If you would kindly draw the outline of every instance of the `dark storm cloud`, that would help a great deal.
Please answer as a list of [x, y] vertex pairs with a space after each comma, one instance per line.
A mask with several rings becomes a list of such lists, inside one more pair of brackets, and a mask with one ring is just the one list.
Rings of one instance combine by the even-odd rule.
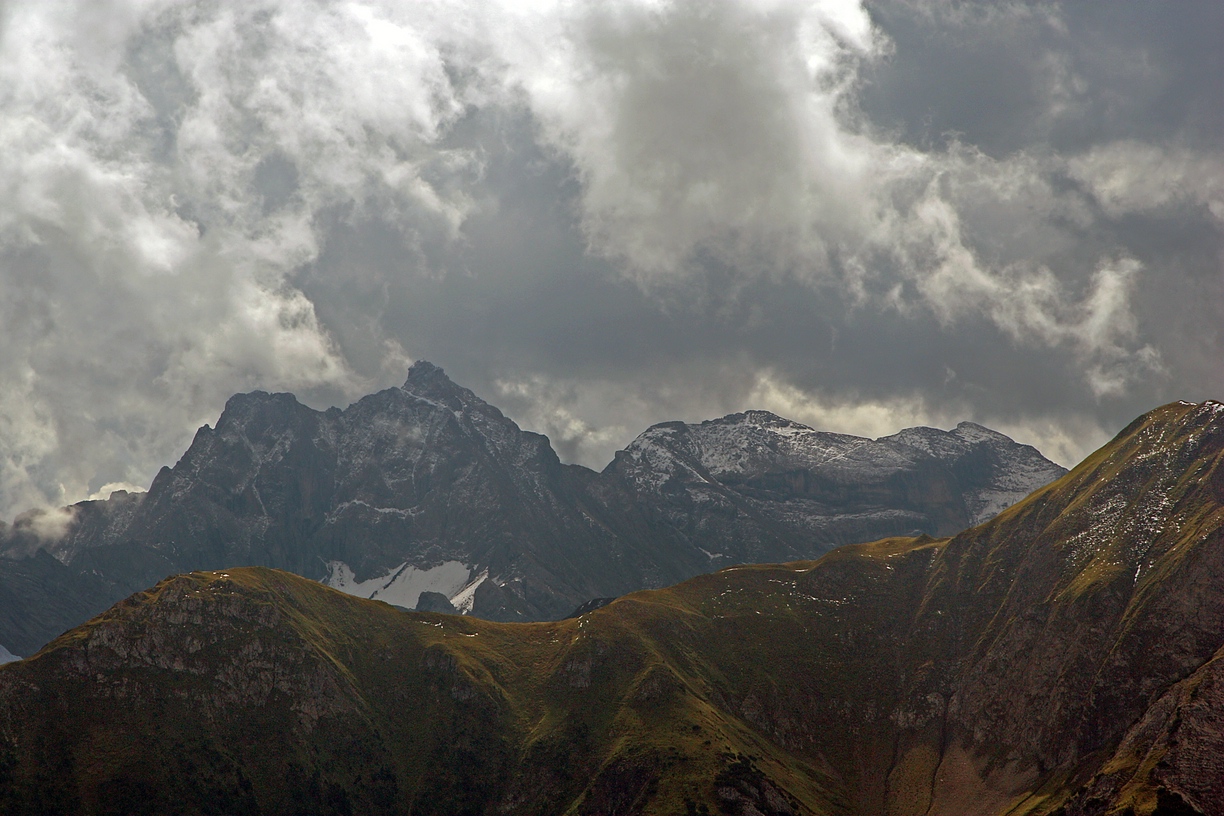
[[[1052, 219], [1066, 236], [1065, 244], [1044, 252], [1063, 280], [1073, 280], [1098, 257], [1125, 256], [1141, 264], [1131, 305], [1136, 334], [1161, 354], [1161, 364], [1108, 399], [1088, 402], [1070, 382], [1039, 391], [1047, 407], [1096, 417], [1103, 427], [1115, 427], [1147, 406], [1175, 397], [1202, 399], [1218, 395], [1224, 386], [1223, 339], [1224, 307], [1221, 230], [1224, 213], [1224, 59], [1216, 41], [1224, 26], [1224, 7], [1211, 2], [1185, 3], [1175, 10], [1141, 4], [989, 5], [907, 2], [869, 4], [873, 19], [893, 42], [889, 56], [866, 71], [860, 101], [871, 119], [911, 144], [929, 149], [955, 137], [1001, 160], [1027, 153], [1039, 158], [1032, 175], [1046, 177], [1070, 200], [1082, 198], [1082, 215]], [[986, 232], [1010, 234], [1003, 223]], [[992, 239], [984, 234], [975, 241], [981, 247]], [[1029, 404], [1030, 415], [1043, 409]]]
[[1010, 432], [1070, 464], [1143, 409], [1174, 398], [1204, 398], [1222, 393], [1224, 161], [1217, 4], [1184, 4], [1178, 12], [1019, 4], [786, 2], [492, 3], [65, 2], [0, 6], [0, 517], [33, 504], [77, 500], [115, 481], [145, 484], [238, 389], [291, 389], [320, 407], [400, 382], [411, 359], [431, 359], [527, 426], [550, 434], [564, 458], [597, 466], [650, 422], [765, 407], [820, 427], [878, 436], [918, 422], [945, 426], [970, 417]]

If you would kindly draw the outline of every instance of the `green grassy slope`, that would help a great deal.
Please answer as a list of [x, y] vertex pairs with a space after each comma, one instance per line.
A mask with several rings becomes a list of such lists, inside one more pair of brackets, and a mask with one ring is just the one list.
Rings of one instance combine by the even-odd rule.
[[[988, 523], [949, 540], [895, 539], [844, 548], [814, 563], [732, 568], [663, 590], [636, 593], [579, 618], [552, 623], [510, 624], [400, 610], [341, 594], [287, 573], [255, 568], [172, 577], [54, 641], [33, 658], [0, 669], [0, 813], [658, 814], [940, 814], [1159, 813], [1176, 796], [1218, 814], [1224, 803], [1186, 781], [1206, 760], [1197, 752], [1168, 748], [1183, 709], [1201, 731], [1216, 727], [1192, 705], [1215, 681], [1214, 657], [1224, 642], [1224, 412], [1210, 404], [1165, 406], [1140, 419], [1069, 475]], [[1156, 767], [1164, 755], [1183, 763], [1166, 772]]]

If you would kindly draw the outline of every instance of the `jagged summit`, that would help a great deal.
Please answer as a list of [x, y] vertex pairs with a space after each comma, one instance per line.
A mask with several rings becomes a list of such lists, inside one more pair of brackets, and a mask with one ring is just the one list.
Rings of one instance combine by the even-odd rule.
[[428, 398], [467, 397], [473, 401], [481, 401], [472, 392], [459, 386], [450, 379], [442, 368], [427, 361], [415, 361], [410, 367], [406, 379], [401, 389], [409, 393]]
[[457, 418], [471, 420], [464, 425], [469, 431], [501, 439], [503, 443], [524, 433], [517, 425], [494, 406], [486, 402], [473, 392], [450, 379], [442, 368], [430, 362], [421, 360], [412, 364], [405, 382], [400, 391], [424, 401], [444, 408], [455, 413]]
[[412, 383], [435, 377], [443, 377], [450, 381], [446, 376], [443, 368], [425, 360], [417, 360], [411, 364], [409, 368], [405, 385], [405, 390], [409, 390], [408, 385]]

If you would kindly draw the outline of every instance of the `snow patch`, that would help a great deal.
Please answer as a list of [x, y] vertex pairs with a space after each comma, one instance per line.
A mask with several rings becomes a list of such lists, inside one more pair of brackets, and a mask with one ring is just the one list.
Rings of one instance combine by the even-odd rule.
[[22, 658], [11, 653], [4, 646], [0, 645], [0, 665], [9, 663], [21, 660]]
[[489, 576], [487, 567], [476, 578], [465, 585], [454, 594], [449, 596], [450, 602], [461, 614], [470, 614], [474, 608], [476, 590]]
[[380, 515], [392, 515], [400, 517], [409, 518], [419, 514], [420, 510], [416, 508], [407, 509], [373, 506], [362, 500], [351, 500], [338, 504], [336, 507], [329, 515], [332, 517], [337, 517], [350, 507], [360, 507]]
[[350, 567], [342, 561], [328, 562], [329, 575], [322, 582], [331, 587], [355, 596], [382, 601], [409, 609], [414, 609], [418, 603], [420, 594], [425, 591], [438, 592], [450, 598], [466, 587], [470, 579], [470, 570], [459, 561], [448, 561], [427, 569], [422, 569], [411, 565], [406, 562], [382, 576], [359, 582]]

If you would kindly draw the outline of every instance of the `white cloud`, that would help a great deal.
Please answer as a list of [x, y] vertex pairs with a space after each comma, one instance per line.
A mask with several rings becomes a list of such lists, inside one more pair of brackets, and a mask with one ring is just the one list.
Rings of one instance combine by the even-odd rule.
[[87, 498], [92, 501], [109, 499], [113, 493], [117, 492], [138, 493], [142, 493], [146, 491], [145, 487], [127, 482], [113, 482], [104, 485]]
[[623, 261], [628, 274], [646, 283], [684, 276], [700, 269], [699, 255], [709, 252], [748, 269], [779, 260], [793, 269], [821, 256], [827, 246], [859, 231], [871, 208], [874, 178], [897, 158], [841, 123], [839, 110], [853, 81], [855, 65], [877, 47], [866, 13], [855, 3], [630, 3], [569, 9], [534, 41], [508, 54], [513, 79], [522, 84], [546, 138], [572, 161], [583, 184], [583, 222], [593, 248]]
[[583, 183], [582, 214], [591, 248], [620, 261], [626, 273], [648, 289], [667, 289], [702, 277], [713, 261], [741, 277], [791, 275], [823, 285], [836, 281], [870, 306], [934, 313], [950, 330], [962, 320], [984, 315], [1017, 342], [1067, 347], [1084, 362], [1086, 381], [1097, 394], [1114, 393], [1158, 363], [1158, 354], [1136, 342], [1129, 297], [1139, 265], [1101, 257], [1093, 285], [1079, 296], [1040, 260], [1075, 240], [1052, 223], [1088, 224], [1093, 216], [1077, 193], [1056, 191], [1047, 179], [1062, 166], [1051, 158], [1022, 153], [999, 160], [953, 142], [946, 150], [926, 153], [892, 143], [863, 125], [854, 112], [855, 70], [888, 47], [857, 4], [838, 4], [835, 25], [828, 5], [778, 4], [623, 4], [576, 13], [548, 32], [565, 43], [554, 52], [538, 44], [532, 54], [548, 54], [546, 63], [523, 58], [514, 67], [549, 140], [572, 160]]
[[1172, 205], [1187, 204], [1205, 207], [1224, 224], [1224, 156], [1175, 147], [1163, 147], [1135, 141], [1121, 141], [1096, 147], [1068, 162], [1070, 175], [1085, 185], [1108, 214], [1114, 217], [1160, 210]]
[[[609, 418], [610, 424], [597, 426], [587, 419], [595, 413], [592, 405], [582, 403], [591, 399], [594, 390], [586, 383], [581, 389], [570, 383], [556, 382], [539, 375], [520, 380], [498, 380], [495, 384], [500, 404], [514, 403], [523, 429], [545, 434], [565, 461], [584, 464], [594, 469], [601, 469], [611, 459], [612, 454], [642, 429], [629, 429]], [[619, 392], [621, 405], [614, 406], [623, 410], [625, 393], [620, 389], [608, 389]]]
[[968, 315], [985, 315], [1017, 343], [1066, 348], [1081, 361], [1087, 382], [1098, 396], [1121, 392], [1132, 379], [1160, 370], [1160, 354], [1149, 345], [1138, 345], [1136, 323], [1131, 306], [1132, 292], [1143, 265], [1131, 258], [1103, 259], [1082, 294], [1077, 294], [1047, 266], [1031, 260], [1019, 260], [992, 268], [982, 263], [972, 244], [964, 237], [961, 217], [952, 198], [929, 191], [913, 205], [912, 220], [903, 223], [885, 246], [897, 259], [903, 273], [913, 278], [925, 304], [948, 327]]

